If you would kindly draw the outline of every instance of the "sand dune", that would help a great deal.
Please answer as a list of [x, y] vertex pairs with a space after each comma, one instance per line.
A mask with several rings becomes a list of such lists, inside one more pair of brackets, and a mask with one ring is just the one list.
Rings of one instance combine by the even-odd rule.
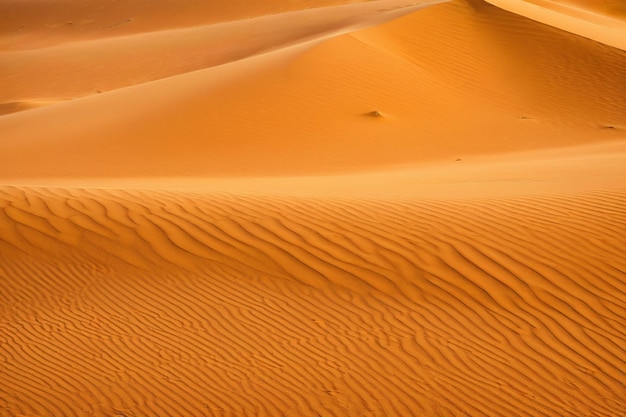
[[582, 0], [548, 1], [481, 0], [442, 2], [395, 0], [220, 1], [158, 0], [28, 2], [7, 0], [0, 3], [0, 329], [0, 416], [391, 416], [617, 416], [626, 414], [626, 297], [626, 54], [619, 33], [625, 15], [619, 5]]
[[[212, 67], [298, 43], [322, 39], [386, 21], [443, 0], [417, 3], [399, 0], [352, 4], [283, 13], [222, 23], [165, 30], [155, 30], [129, 35], [83, 40], [76, 36], [70, 41], [49, 47], [0, 52], [0, 78], [8, 80], [0, 95], [0, 99], [9, 103], [35, 99], [65, 100], [97, 94], [111, 90]], [[112, 75], [111, 68], [116, 68]]]
[[[626, 42], [624, 34], [626, 30], [626, 13], [622, 16], [616, 6], [615, 13], [610, 12], [614, 10], [609, 7], [610, 3], [606, 3], [604, 8], [598, 6], [597, 2], [578, 2], [584, 4], [570, 4], [552, 0], [487, 0], [492, 4], [496, 5], [504, 9], [573, 33], [578, 34], [626, 51]], [[626, 12], [626, 6], [621, 6], [621, 13]]]
[[11, 387], [8, 413], [77, 415], [82, 409], [94, 415], [251, 415], [473, 415], [618, 415], [626, 411], [623, 400], [624, 264], [623, 258], [626, 195], [624, 191], [497, 200], [408, 201], [280, 198], [146, 191], [4, 188], [2, 192], [2, 292], [4, 299], [3, 325], [5, 370], [0, 386]]
[[123, 2], [103, 0], [94, 0], [87, 5], [83, 2], [72, 0], [62, 0], [56, 3], [15, 0], [5, 0], [0, 5], [1, 26], [0, 49], [7, 50], [23, 50], [79, 40], [105, 38], [171, 29], [192, 27], [281, 13], [298, 10], [353, 3], [358, 3], [358, 0], [300, 0], [296, 2], [280, 0], [267, 0], [252, 3], [246, 0], [232, 0], [226, 3], [218, 0], [160, 0], [157, 7], [152, 3], [145, 0], [128, 0]]
[[[334, 38], [318, 45], [298, 45], [227, 64], [0, 118], [4, 140], [0, 144], [0, 177], [63, 177], [287, 175], [353, 171], [438, 159], [454, 160], [474, 155], [598, 142], [626, 138], [626, 113], [623, 98], [626, 92], [626, 53], [486, 5], [477, 12], [467, 4], [451, 3], [429, 8], [376, 28]], [[477, 140], [467, 140], [479, 132], [490, 132]], [[384, 117], [366, 117], [375, 110]]]

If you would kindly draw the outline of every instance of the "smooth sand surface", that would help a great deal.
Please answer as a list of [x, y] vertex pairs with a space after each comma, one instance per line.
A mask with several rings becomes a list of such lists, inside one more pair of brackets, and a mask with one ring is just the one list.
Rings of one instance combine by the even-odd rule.
[[624, 416], [626, 412], [626, 53], [617, 33], [625, 12], [610, 1], [599, 6], [589, 0], [547, 1], [483, 0], [453, 1], [378, 0], [242, 1], [157, 0], [28, 2], [9, 0], [0, 3], [0, 348], [0, 416], [420, 416]]
[[[0, 95], [0, 99], [7, 103], [19, 103], [36, 98], [50, 100], [66, 100], [95, 94], [219, 65], [305, 41], [322, 39], [382, 22], [415, 10], [427, 4], [435, 4], [443, 0], [433, 0], [416, 6], [405, 0], [386, 0], [384, 11], [378, 2], [369, 2], [288, 12], [233, 21], [172, 29], [152, 30], [144, 32], [93, 39], [75, 35], [61, 43], [41, 48], [25, 47], [15, 50], [8, 49], [0, 53], [0, 77], [9, 80]], [[37, 38], [47, 38], [47, 33]]]
[[616, 1], [570, 0], [563, 1], [553, 0], [486, 0], [490, 3], [510, 11], [538, 21], [606, 44], [624, 50], [626, 49], [626, 2]]

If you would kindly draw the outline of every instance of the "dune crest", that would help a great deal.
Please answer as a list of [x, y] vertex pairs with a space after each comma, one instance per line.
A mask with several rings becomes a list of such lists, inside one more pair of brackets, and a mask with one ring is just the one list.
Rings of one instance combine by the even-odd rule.
[[553, 0], [485, 0], [490, 3], [507, 10], [555, 27], [580, 35], [622, 50], [626, 50], [626, 13], [624, 16], [598, 13], [599, 7], [585, 7], [581, 5], [571, 4]]
[[81, 1], [65, 0], [60, 4], [48, 2], [38, 2], [18, 0], [7, 0], [0, 3], [0, 18], [3, 23], [0, 27], [0, 50], [14, 50], [33, 49], [71, 41], [97, 39], [179, 28], [186, 28], [245, 19], [306, 9], [340, 5], [360, 2], [360, 0], [300, 0], [296, 2], [280, 0], [266, 0], [253, 3], [247, 0], [232, 0], [225, 2], [218, 0], [160, 0], [157, 7], [149, 4], [144, 0], [128, 0], [124, 1], [92, 0], [87, 8]]
[[[0, 178], [60, 177], [235, 176], [309, 175], [357, 171], [484, 154], [566, 146], [626, 138], [626, 112], [622, 111], [626, 80], [626, 53], [546, 26], [487, 4], [478, 12], [464, 3], [448, 3], [431, 7], [378, 27], [340, 36], [312, 45], [298, 45], [223, 65], [50, 106], [0, 117]], [[478, 140], [468, 140], [468, 133], [489, 132]], [[363, 114], [378, 110], [385, 118], [366, 118]]]
[[160, 27], [146, 32], [110, 36], [84, 40], [77, 35], [58, 45], [22, 50], [0, 51], [0, 79], [8, 80], [0, 94], [0, 101], [11, 102], [27, 100], [66, 100], [98, 94], [112, 90], [213, 67], [300, 43], [318, 41], [369, 26], [381, 23], [424, 7], [443, 2], [438, 0], [416, 2], [404, 0], [385, 0], [375, 2], [359, 3], [295, 11], [199, 26], [170, 29]]

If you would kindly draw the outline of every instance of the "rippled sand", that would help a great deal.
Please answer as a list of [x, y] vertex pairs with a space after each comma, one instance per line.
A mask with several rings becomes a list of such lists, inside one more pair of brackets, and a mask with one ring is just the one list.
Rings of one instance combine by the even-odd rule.
[[496, 0], [484, 1], [228, 1], [98, 1], [30, 2], [8, 0], [0, 4], [0, 367], [0, 416], [440, 416], [615, 416], [626, 414], [626, 322], [626, 53], [617, 32], [626, 28], [625, 11], [610, 3]]

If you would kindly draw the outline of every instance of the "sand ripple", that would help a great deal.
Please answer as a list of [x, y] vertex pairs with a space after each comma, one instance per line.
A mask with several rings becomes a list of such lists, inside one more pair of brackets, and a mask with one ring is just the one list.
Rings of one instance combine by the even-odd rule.
[[286, 415], [293, 416], [374, 415], [396, 416], [419, 415], [617, 415], [626, 413], [624, 399], [625, 293], [626, 193], [614, 191], [503, 199], [400, 201], [213, 195], [188, 192], [2, 187], [0, 199], [0, 415], [131, 416], [156, 415]]

